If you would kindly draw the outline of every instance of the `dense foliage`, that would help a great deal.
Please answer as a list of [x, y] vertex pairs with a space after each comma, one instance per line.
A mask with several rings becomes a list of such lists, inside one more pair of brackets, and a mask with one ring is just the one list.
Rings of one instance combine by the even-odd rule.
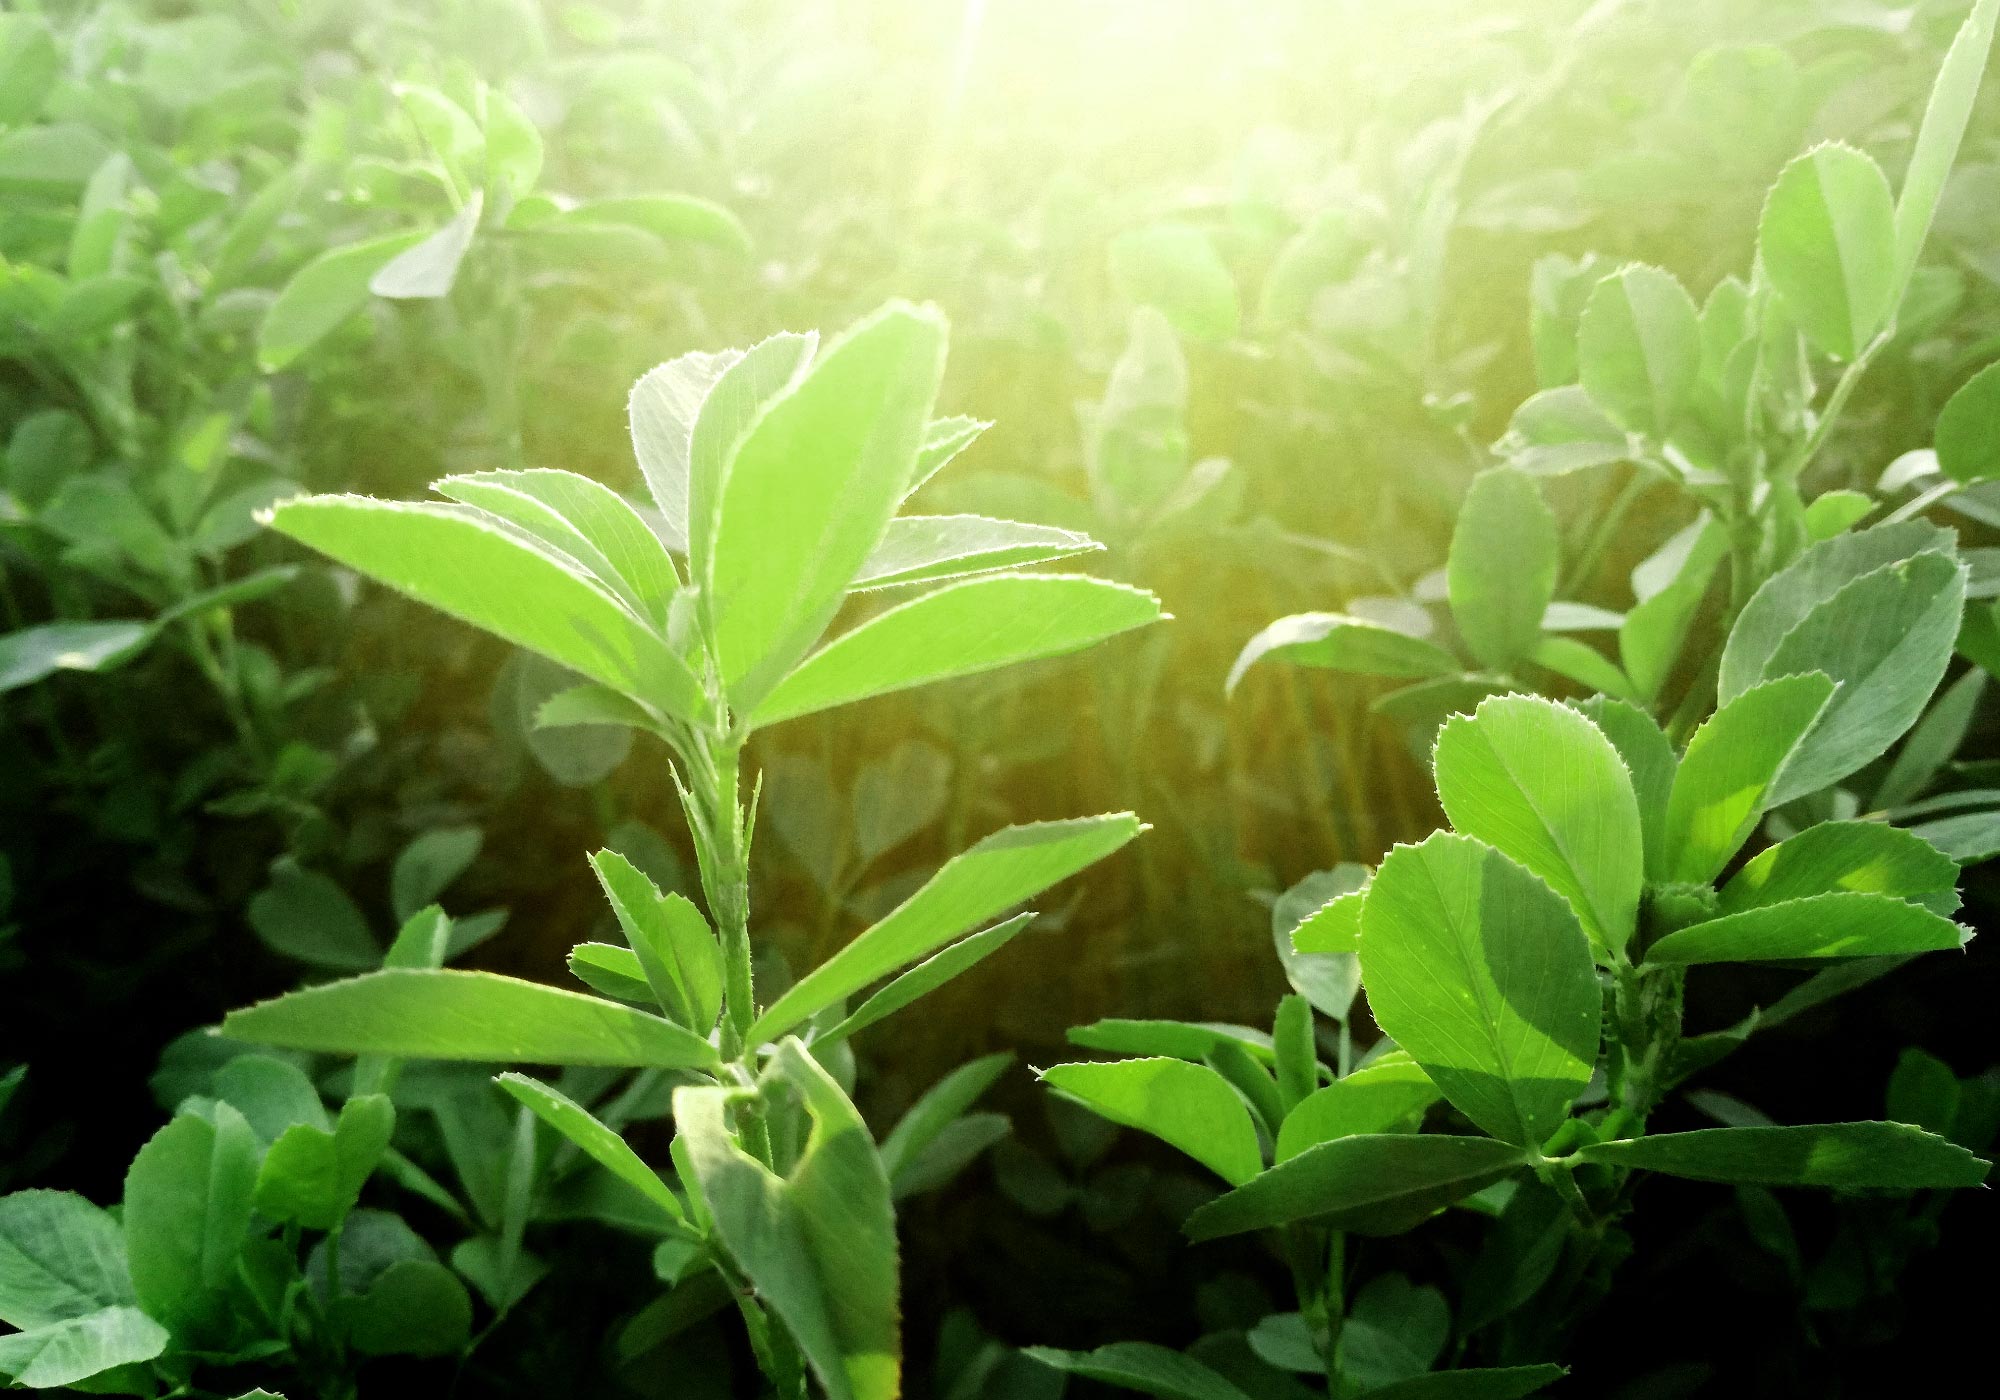
[[1877, 1392], [1916, 1355], [1970, 1354], [1992, 1209], [1977, 1199], [2000, 1122], [1987, 925], [2000, 816], [1987, 677], [2000, 671], [2000, 109], [1982, 86], [2000, 0], [1028, 4], [44, 0], [0, 12], [0, 1194], [0, 1377], [26, 1389], [215, 1396], [374, 1393], [1048, 1397], [1137, 1391], [1182, 1399]]

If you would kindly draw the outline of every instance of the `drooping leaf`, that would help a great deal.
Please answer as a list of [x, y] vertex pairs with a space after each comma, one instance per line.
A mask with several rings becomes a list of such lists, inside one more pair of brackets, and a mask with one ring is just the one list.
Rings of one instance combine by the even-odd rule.
[[1135, 816], [1124, 813], [1010, 827], [992, 834], [948, 862], [912, 896], [787, 991], [763, 1013], [750, 1032], [752, 1041], [772, 1040], [821, 1009], [917, 959], [1115, 851], [1145, 829]]
[[899, 1389], [900, 1361], [896, 1247], [889, 1181], [864, 1123], [830, 1076], [792, 1039], [779, 1045], [773, 1074], [801, 1099], [813, 1126], [803, 1151], [787, 1175], [777, 1175], [738, 1146], [728, 1126], [729, 1090], [684, 1087], [675, 1092], [675, 1116], [687, 1163], [723, 1247], [797, 1343], [829, 1400], [893, 1400]]
[[1387, 1134], [1410, 1130], [1415, 1119], [1440, 1098], [1437, 1088], [1407, 1052], [1393, 1051], [1316, 1091], [1286, 1114], [1276, 1140], [1276, 1160], [1281, 1163], [1320, 1143], [1347, 1136]]
[[1308, 1221], [1370, 1235], [1400, 1233], [1420, 1223], [1442, 1208], [1499, 1180], [1526, 1163], [1526, 1153], [1520, 1148], [1491, 1138], [1427, 1135], [1352, 1135], [1312, 1146], [1240, 1187], [1194, 1211], [1183, 1228], [1196, 1241]]
[[1970, 938], [1970, 931], [1921, 906], [1890, 895], [1845, 891], [1760, 905], [1700, 923], [1665, 936], [1646, 950], [1647, 961], [1656, 964], [1774, 961], [1877, 956], [1958, 949]]
[[729, 458], [721, 483], [712, 557], [697, 563], [723, 677], [734, 705], [747, 710], [763, 698], [817, 641], [908, 489], [943, 367], [946, 331], [941, 315], [893, 303], [843, 335], [753, 422]]
[[1457, 659], [1436, 644], [1360, 618], [1331, 613], [1308, 613], [1279, 618], [1247, 642], [1232, 667], [1226, 686], [1232, 692], [1249, 668], [1267, 658], [1295, 664], [1363, 674], [1420, 680], [1453, 675], [1462, 669]]
[[1485, 700], [1472, 715], [1449, 718], [1438, 735], [1434, 765], [1440, 800], [1455, 829], [1490, 844], [1543, 879], [1573, 906], [1593, 942], [1605, 949], [1621, 948], [1633, 929], [1644, 868], [1644, 846], [1637, 801], [1624, 763], [1608, 738], [1578, 711], [1538, 697], [1511, 695]]
[[510, 1071], [497, 1077], [498, 1085], [613, 1175], [631, 1187], [657, 1207], [671, 1224], [685, 1227], [686, 1219], [680, 1199], [660, 1176], [617, 1134], [569, 1097], [529, 1076]]
[[1660, 1172], [1699, 1180], [1779, 1186], [1814, 1186], [1850, 1189], [1910, 1190], [1978, 1186], [1985, 1180], [1989, 1164], [1958, 1145], [1903, 1123], [1863, 1122], [1821, 1125], [1715, 1128], [1593, 1144], [1580, 1149], [1577, 1156], [1589, 1162]]
[[1835, 695], [1833, 681], [1816, 671], [1771, 680], [1729, 700], [1695, 732], [1675, 774], [1665, 815], [1664, 851], [1670, 879], [1701, 884], [1709, 883], [1737, 851], [1764, 812], [1775, 803], [1773, 795], [1804, 737]]
[[895, 690], [981, 672], [1022, 661], [1066, 653], [1162, 618], [1157, 598], [1142, 590], [1084, 575], [1004, 574], [952, 583], [875, 616], [823, 646], [771, 689], [754, 710], [754, 722], [764, 725]]
[[1559, 555], [1558, 522], [1529, 476], [1497, 467], [1475, 477], [1461, 506], [1446, 568], [1451, 609], [1467, 647], [1485, 665], [1503, 671], [1532, 652], [1540, 640], [1544, 615], [1554, 596]]
[[233, 1039], [336, 1054], [379, 1054], [405, 1058], [675, 1068], [702, 1067], [717, 1063], [716, 1051], [706, 1040], [675, 1024], [623, 1005], [497, 974], [446, 969], [392, 969], [299, 991], [228, 1014], [222, 1032]]
[[1585, 306], [1578, 331], [1579, 380], [1594, 401], [1625, 428], [1657, 438], [1667, 438], [1683, 410], [1700, 371], [1701, 351], [1698, 313], [1690, 296], [1671, 275], [1657, 268], [1634, 264], [1596, 284]]
[[1255, 1176], [1263, 1165], [1255, 1128], [1244, 1102], [1221, 1074], [1206, 1066], [1168, 1058], [1058, 1064], [1040, 1072], [1042, 1080], [1106, 1118], [1151, 1134], [1190, 1156], [1238, 1187]]
[[1476, 840], [1438, 832], [1419, 845], [1395, 847], [1377, 872], [1362, 911], [1361, 962], [1369, 1003], [1380, 1027], [1414, 1058], [1453, 1106], [1494, 1136], [1523, 1147], [1538, 1145], [1555, 1131], [1589, 1078], [1597, 1053], [1602, 1000], [1587, 940], [1568, 903], [1522, 866]]
[[289, 500], [274, 508], [271, 522], [276, 529], [429, 605], [569, 667], [602, 684], [688, 719], [703, 714], [707, 705], [693, 674], [662, 638], [573, 567], [511, 535], [463, 506], [379, 501], [362, 497], [322, 496]]
[[1848, 361], [1860, 354], [1889, 321], [1898, 292], [1895, 211], [1887, 180], [1872, 159], [1851, 147], [1830, 143], [1803, 154], [1787, 165], [1768, 195], [1759, 225], [1759, 258], [1791, 318], [1818, 349]]

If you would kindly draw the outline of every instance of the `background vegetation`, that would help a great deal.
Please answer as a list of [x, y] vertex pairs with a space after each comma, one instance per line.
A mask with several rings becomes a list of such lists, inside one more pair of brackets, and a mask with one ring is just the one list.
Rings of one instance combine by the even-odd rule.
[[[864, 1055], [856, 1101], [886, 1126], [950, 1065], [999, 1049], [1047, 1065], [1071, 1026], [1114, 1015], [1264, 1023], [1286, 980], [1272, 952], [1272, 900], [1306, 875], [1419, 838], [1441, 822], [1423, 756], [1384, 681], [1262, 666], [1224, 697], [1235, 656], [1273, 617], [1332, 608], [1397, 625], [1435, 591], [1465, 489], [1549, 371], [1546, 326], [1575, 316], [1576, 267], [1664, 266], [1696, 294], [1747, 267], [1767, 189], [1796, 152], [1838, 138], [1899, 173], [1961, 5], [1950, 0], [1505, 0], [1501, 3], [654, 3], [176, 3], [19, 4], [0, 17], [0, 663], [0, 1068], [0, 1182], [116, 1199], [130, 1158], [206, 1068], [194, 1031], [313, 972], [370, 966], [401, 921], [441, 897], [484, 967], [562, 981], [567, 948], [609, 920], [578, 851], [604, 844], [692, 894], [693, 861], [660, 750], [594, 730], [535, 733], [529, 719], [562, 681], [533, 659], [332, 568], [254, 524], [255, 511], [301, 489], [412, 497], [452, 471], [556, 465], [634, 493], [624, 389], [653, 363], [790, 329], [840, 328], [893, 295], [937, 303], [953, 326], [941, 411], [995, 422], [918, 504], [1070, 526], [1107, 543], [1079, 567], [1154, 590], [1175, 619], [1087, 654], [785, 725], [756, 741], [768, 826], [755, 896], [765, 957], [810, 967], [978, 836], [1008, 822], [1132, 807], [1155, 829], [1066, 891], [1015, 949], [972, 972]], [[1176, 1227], [1204, 1185], [1190, 1168], [1059, 1104], [1017, 1072], [993, 1092], [1014, 1134], [903, 1221], [912, 1394], [1032, 1394], [1045, 1380], [974, 1367], [981, 1337], [1079, 1347], [1135, 1336], [1176, 1344], [1257, 1307], [1272, 1265], [1251, 1245], [1185, 1246]], [[1896, 1354], [1965, 1355], [1974, 1320], [1992, 1206], [1957, 1201], [1937, 1254], [1890, 1289], [1827, 1269], [1798, 1306], [1787, 1277], [1868, 1230], [1825, 1205], [1799, 1211], [1800, 1264], [1746, 1236], [1732, 1200], [1660, 1184], [1609, 1330], [1578, 1339], [1592, 1394], [1699, 1394], [1718, 1355], [1740, 1346], [1767, 1386], [1870, 1385]], [[1930, 443], [1941, 406], [2000, 346], [2000, 111], [1979, 104], [1909, 304], [1803, 484], [1908, 499], [1884, 470]], [[1791, 1120], [1876, 1117], [1898, 1056], [1915, 1046], [1967, 1077], [1988, 1069], [1995, 954], [1978, 939], [1963, 959], [1924, 959], [1745, 1048], [1715, 1078], [1732, 1103], [1785, 1102]], [[564, 1285], [527, 1292], [460, 1374], [467, 1393], [544, 1393], [578, 1373], [680, 1394], [611, 1335], [659, 1289], [646, 1249], [597, 1221], [548, 1217], [530, 1243]], [[1563, 597], [1625, 606], [1628, 573], [1694, 518], [1686, 498], [1629, 465], [1546, 480], [1563, 538]], [[1971, 546], [1975, 598], [2000, 591], [1980, 549], [2000, 520], [2000, 496], [1974, 486], [1930, 511]], [[1973, 682], [1952, 784], [1992, 787], [1991, 713]], [[1784, 974], [1761, 970], [1714, 989], [1704, 1029], [1768, 1000]], [[1382, 1249], [1419, 1278], [1471, 1247], [1449, 1232]], [[441, 236], [445, 272], [381, 281], [395, 253]], [[410, 1222], [442, 1246], [463, 1233], [442, 1207], [415, 1205]], [[1972, 871], [1964, 920], [1986, 927], [1991, 888]], [[471, 1152], [444, 1114], [439, 1160]]]

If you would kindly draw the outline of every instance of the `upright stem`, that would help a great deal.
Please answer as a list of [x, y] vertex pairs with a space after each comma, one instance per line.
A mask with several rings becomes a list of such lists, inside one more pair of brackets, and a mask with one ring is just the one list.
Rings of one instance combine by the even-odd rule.
[[705, 812], [709, 850], [702, 876], [724, 954], [725, 1002], [722, 1051], [730, 1059], [745, 1055], [756, 1010], [749, 924], [748, 816], [740, 800], [741, 738], [731, 733], [711, 741], [704, 752], [706, 771], [695, 776], [708, 790], [696, 795]]

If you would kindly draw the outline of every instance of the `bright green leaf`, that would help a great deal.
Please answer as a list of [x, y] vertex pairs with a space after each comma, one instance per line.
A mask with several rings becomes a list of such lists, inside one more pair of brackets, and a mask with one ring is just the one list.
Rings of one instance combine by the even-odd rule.
[[1303, 665], [1361, 674], [1410, 679], [1426, 679], [1453, 675], [1462, 669], [1457, 659], [1436, 644], [1360, 618], [1330, 613], [1302, 613], [1278, 619], [1253, 637], [1244, 647], [1232, 667], [1225, 687], [1232, 692], [1250, 667], [1267, 658]]
[[1703, 922], [1665, 936], [1646, 950], [1646, 961], [1658, 965], [1724, 962], [1787, 961], [1829, 958], [1865, 957], [1959, 949], [1970, 937], [1970, 931], [1927, 909], [1894, 896], [1861, 892], [1837, 892], [1758, 906]]
[[1892, 316], [1898, 291], [1895, 210], [1887, 180], [1873, 160], [1851, 147], [1829, 143], [1799, 156], [1786, 166], [1768, 195], [1759, 223], [1759, 256], [1765, 272], [1794, 321], [1818, 349], [1849, 362], [1866, 349]]
[[1700, 371], [1701, 351], [1698, 311], [1685, 289], [1668, 272], [1635, 264], [1597, 283], [1585, 305], [1578, 331], [1579, 372], [1582, 385], [1595, 402], [1626, 429], [1666, 439], [1684, 409]]
[[605, 1169], [657, 1206], [672, 1224], [685, 1227], [685, 1212], [678, 1197], [657, 1172], [650, 1168], [622, 1138], [569, 1097], [531, 1077], [510, 1071], [497, 1077], [500, 1086]]
[[1448, 559], [1447, 578], [1452, 613], [1468, 649], [1485, 665], [1503, 671], [1530, 653], [1541, 639], [1543, 617], [1554, 596], [1560, 547], [1556, 520], [1530, 476], [1496, 467], [1475, 477], [1461, 505]]
[[1905, 1124], [1863, 1122], [1821, 1125], [1721, 1128], [1657, 1135], [1585, 1146], [1577, 1155], [1588, 1162], [1653, 1171], [1705, 1181], [1780, 1186], [1814, 1186], [1847, 1189], [1915, 1190], [1978, 1186], [1985, 1180], [1989, 1164], [1956, 1144]]
[[1826, 676], [1814, 671], [1767, 682], [1733, 698], [1708, 719], [1693, 736], [1675, 774], [1666, 812], [1664, 846], [1669, 879], [1700, 884], [1710, 882], [1740, 847], [1766, 809], [1776, 804], [1772, 795], [1801, 741], [1828, 705], [1835, 686]]
[[1233, 1185], [1241, 1185], [1257, 1175], [1262, 1165], [1256, 1130], [1244, 1102], [1224, 1077], [1209, 1067], [1171, 1058], [1061, 1064], [1041, 1071], [1041, 1079], [1109, 1120], [1150, 1133], [1197, 1160]]
[[1194, 1211], [1183, 1228], [1197, 1241], [1307, 1221], [1370, 1235], [1399, 1233], [1421, 1223], [1440, 1209], [1507, 1176], [1528, 1160], [1521, 1148], [1489, 1138], [1436, 1135], [1365, 1135], [1344, 1137], [1312, 1146], [1239, 1188]]

